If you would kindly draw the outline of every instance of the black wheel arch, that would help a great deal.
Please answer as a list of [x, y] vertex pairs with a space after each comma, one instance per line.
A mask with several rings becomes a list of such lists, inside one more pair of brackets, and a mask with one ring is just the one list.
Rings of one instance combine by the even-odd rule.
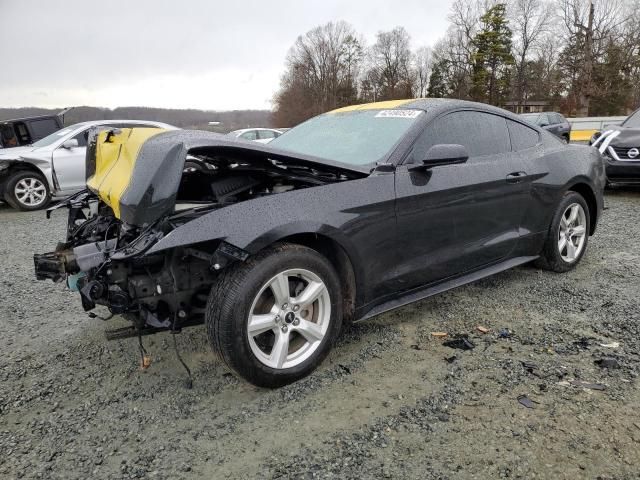
[[306, 233], [298, 233], [281, 238], [278, 242], [283, 242], [301, 245], [315, 250], [328, 259], [338, 274], [342, 288], [343, 298], [343, 321], [347, 322], [354, 321], [355, 307], [363, 303], [363, 299], [357, 296], [363, 292], [363, 288], [358, 288], [359, 285], [353, 263], [348, 253], [339, 242], [328, 236], [318, 233], [308, 232]]
[[593, 235], [595, 232], [597, 223], [599, 219], [599, 210], [597, 198], [594, 188], [586, 182], [578, 181], [570, 186], [567, 190], [575, 192], [581, 195], [586, 201], [589, 211], [590, 222], [589, 235]]

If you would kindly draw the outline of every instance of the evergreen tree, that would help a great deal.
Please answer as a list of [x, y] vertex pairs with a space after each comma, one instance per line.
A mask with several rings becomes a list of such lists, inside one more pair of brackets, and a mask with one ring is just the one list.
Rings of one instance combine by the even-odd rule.
[[473, 40], [474, 52], [472, 56], [473, 70], [471, 95], [473, 99], [496, 105], [502, 104], [507, 96], [510, 82], [511, 68], [515, 62], [511, 52], [512, 40], [511, 42], [512, 33], [506, 17], [506, 4], [500, 3], [488, 9], [481, 19], [481, 29], [475, 36]]
[[427, 96], [434, 98], [443, 98], [448, 96], [448, 91], [446, 75], [447, 64], [446, 60], [441, 59], [436, 62], [433, 67], [429, 81], [428, 91]]

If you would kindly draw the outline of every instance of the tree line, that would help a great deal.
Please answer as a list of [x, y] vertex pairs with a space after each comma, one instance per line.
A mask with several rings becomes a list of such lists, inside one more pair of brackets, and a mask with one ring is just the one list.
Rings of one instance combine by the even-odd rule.
[[281, 126], [291, 126], [320, 113], [346, 105], [376, 101], [427, 96], [475, 100], [520, 111], [531, 102], [543, 102], [546, 109], [560, 111], [568, 116], [601, 116], [626, 114], [640, 105], [640, 4], [640, 0], [507, 0], [455, 0], [448, 15], [449, 25], [445, 35], [433, 45], [412, 49], [410, 34], [402, 26], [378, 33], [374, 43], [368, 46], [351, 25], [341, 20], [317, 27], [298, 38], [288, 53], [280, 88], [274, 97], [274, 123]]
[[[173, 109], [142, 107], [120, 107], [113, 109], [84, 106], [79, 106], [71, 109], [65, 116], [64, 120], [66, 126], [85, 121], [121, 119], [140, 120], [150, 120], [162, 122], [181, 128], [209, 130], [222, 133], [238, 129], [257, 126], [264, 127], [273, 126], [271, 111], [265, 110], [209, 111], [194, 109]], [[49, 109], [33, 107], [25, 107], [23, 108], [0, 108], [0, 121], [39, 115], [55, 115], [62, 109]], [[210, 122], [220, 122], [216, 125], [210, 125]]]

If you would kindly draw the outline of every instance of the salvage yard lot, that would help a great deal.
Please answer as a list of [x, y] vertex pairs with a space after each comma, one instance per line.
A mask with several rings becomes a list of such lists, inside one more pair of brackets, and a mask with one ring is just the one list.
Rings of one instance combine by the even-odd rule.
[[[20, 213], [0, 205], [0, 452], [0, 478], [617, 478], [637, 478], [640, 474], [640, 390], [638, 384], [640, 341], [640, 218], [640, 190], [613, 190], [606, 193], [604, 216], [581, 264], [564, 276], [524, 266], [350, 327], [323, 365], [308, 378], [278, 390], [262, 390], [236, 380], [217, 362], [206, 341], [204, 327], [191, 328], [177, 337], [181, 353], [194, 374], [194, 389], [185, 389], [185, 373], [177, 361], [169, 333], [143, 338], [154, 362], [148, 370], [141, 372], [136, 338], [106, 343], [103, 330], [125, 324], [87, 319], [76, 297], [59, 285], [34, 281], [32, 253], [51, 250], [64, 231], [65, 214], [57, 211], [48, 222], [42, 212]], [[476, 347], [468, 351], [452, 350], [430, 333], [467, 334]], [[593, 362], [605, 356], [614, 357], [619, 368], [602, 369]], [[605, 385], [603, 390], [587, 389], [570, 384], [574, 380]], [[522, 394], [535, 402], [530, 410], [517, 401]], [[491, 329], [485, 335], [476, 330], [479, 324]], [[500, 330], [507, 329], [512, 333], [500, 339]], [[618, 341], [618, 348], [601, 346]]]

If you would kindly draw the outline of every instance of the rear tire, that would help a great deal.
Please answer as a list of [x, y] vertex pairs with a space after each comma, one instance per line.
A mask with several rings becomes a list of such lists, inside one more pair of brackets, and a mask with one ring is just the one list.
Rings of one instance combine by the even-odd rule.
[[339, 279], [330, 262], [316, 251], [303, 246], [283, 243], [268, 249], [244, 262], [230, 267], [221, 273], [212, 287], [207, 304], [205, 318], [209, 340], [214, 350], [225, 364], [238, 375], [256, 386], [274, 388], [291, 383], [309, 374], [321, 363], [338, 337], [342, 324], [342, 298]]
[[560, 273], [566, 272], [574, 268], [581, 260], [587, 248], [590, 229], [590, 218], [587, 203], [581, 195], [570, 190], [564, 196], [556, 210], [540, 257], [536, 263], [538, 267]]
[[32, 211], [44, 208], [51, 202], [51, 195], [47, 181], [40, 173], [27, 170], [23, 170], [12, 174], [6, 184], [5, 193], [5, 199], [9, 205], [18, 210], [23, 211]]

